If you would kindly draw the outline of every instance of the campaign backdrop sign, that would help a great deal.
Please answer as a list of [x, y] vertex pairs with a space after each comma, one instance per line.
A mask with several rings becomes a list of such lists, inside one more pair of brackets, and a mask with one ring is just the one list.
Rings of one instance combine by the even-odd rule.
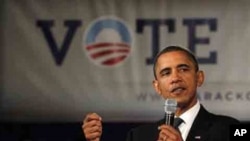
[[202, 0], [113, 0], [56, 0], [52, 1], [40, 0], [1, 0], [1, 46], [0, 50], [1, 56], [0, 63], [1, 69], [0, 94], [0, 121], [22, 121], [26, 122], [35, 121], [81, 121], [88, 112], [96, 112], [102, 116], [104, 121], [151, 121], [160, 119], [164, 114], [164, 100], [154, 90], [152, 86], [153, 74], [153, 61], [156, 54], [165, 47], [171, 45], [177, 45], [191, 50], [197, 58], [201, 68], [205, 73], [205, 83], [199, 88], [197, 93], [200, 101], [208, 110], [217, 114], [226, 114], [244, 121], [250, 121], [250, 64], [250, 1], [239, 0], [235, 1], [218, 0], [220, 1]]

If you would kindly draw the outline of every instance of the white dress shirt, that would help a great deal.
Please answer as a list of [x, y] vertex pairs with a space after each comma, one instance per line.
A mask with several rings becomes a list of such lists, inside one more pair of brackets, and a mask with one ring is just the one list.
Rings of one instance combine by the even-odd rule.
[[181, 120], [182, 118], [184, 122], [179, 125], [179, 129], [181, 133], [183, 140], [184, 141], [185, 141], [187, 137], [192, 125], [194, 120], [198, 113], [200, 108], [200, 103], [198, 100], [197, 103], [191, 108], [187, 111], [181, 115], [180, 116]]

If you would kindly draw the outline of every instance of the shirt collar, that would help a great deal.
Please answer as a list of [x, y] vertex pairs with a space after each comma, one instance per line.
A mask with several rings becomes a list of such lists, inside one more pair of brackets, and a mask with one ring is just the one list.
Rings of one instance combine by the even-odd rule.
[[196, 104], [187, 111], [181, 115], [180, 116], [181, 120], [182, 118], [184, 122], [186, 124], [192, 125], [193, 122], [195, 118], [198, 113], [198, 112], [200, 109], [200, 102], [198, 101], [197, 100]]

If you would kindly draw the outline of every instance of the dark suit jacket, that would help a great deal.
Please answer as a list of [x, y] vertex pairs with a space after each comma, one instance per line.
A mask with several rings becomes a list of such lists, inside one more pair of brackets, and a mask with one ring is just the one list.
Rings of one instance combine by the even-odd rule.
[[[239, 121], [233, 118], [227, 116], [217, 115], [210, 113], [201, 105], [201, 107], [196, 118], [195, 119], [187, 137], [186, 141], [198, 141], [196, 140], [203, 141], [229, 141], [229, 125], [231, 124], [235, 124], [239, 123]], [[140, 126], [133, 129], [129, 132], [127, 137], [127, 141], [157, 141], [159, 132], [158, 129], [157, 129], [159, 125], [164, 124], [165, 120], [164, 118], [156, 123], [145, 125]]]

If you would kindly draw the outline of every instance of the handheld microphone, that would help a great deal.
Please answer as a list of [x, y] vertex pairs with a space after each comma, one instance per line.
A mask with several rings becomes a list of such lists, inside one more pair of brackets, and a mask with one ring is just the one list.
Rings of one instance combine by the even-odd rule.
[[169, 125], [173, 126], [175, 113], [177, 108], [177, 101], [173, 99], [168, 99], [165, 101], [165, 105], [164, 107], [166, 115], [166, 124]]

